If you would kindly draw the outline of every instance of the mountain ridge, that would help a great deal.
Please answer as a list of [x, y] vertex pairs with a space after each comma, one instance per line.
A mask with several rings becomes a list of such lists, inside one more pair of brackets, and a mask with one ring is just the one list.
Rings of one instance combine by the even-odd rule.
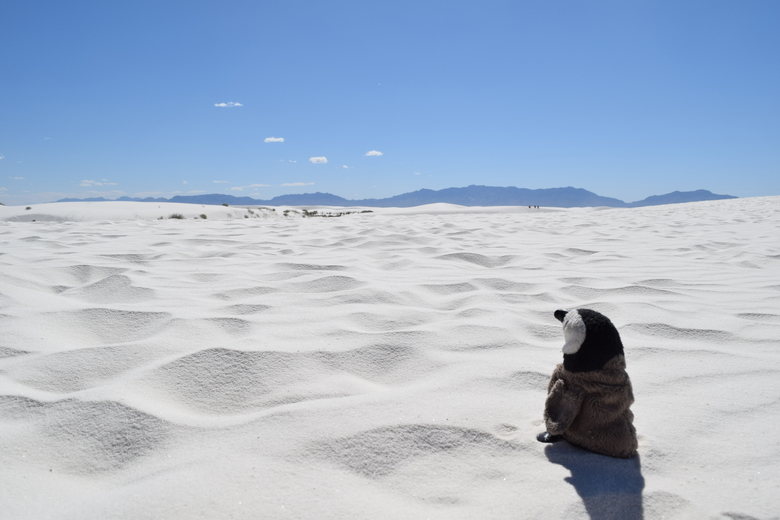
[[[323, 192], [280, 195], [267, 200], [221, 194], [177, 195], [170, 198], [145, 198], [123, 197], [113, 200], [148, 202], [170, 202], [202, 204], [258, 205], [281, 206], [355, 206], [378, 207], [408, 207], [434, 203], [447, 203], [468, 206], [526, 206], [535, 205], [551, 207], [590, 207], [595, 206], [618, 207], [638, 207], [677, 203], [738, 198], [734, 196], [716, 194], [704, 189], [683, 192], [676, 191], [660, 195], [653, 195], [639, 201], [627, 202], [614, 198], [601, 196], [582, 188], [568, 187], [536, 189], [472, 185], [465, 187], [455, 187], [438, 190], [422, 189], [380, 199], [349, 199]], [[64, 198], [56, 202], [65, 202], [109, 201], [104, 198]]]

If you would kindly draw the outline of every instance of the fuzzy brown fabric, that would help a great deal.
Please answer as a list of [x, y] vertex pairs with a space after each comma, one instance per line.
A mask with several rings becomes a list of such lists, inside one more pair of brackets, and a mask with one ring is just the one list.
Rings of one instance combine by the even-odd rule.
[[629, 458], [635, 456], [637, 449], [636, 432], [633, 424], [633, 413], [628, 409], [634, 400], [631, 384], [625, 369], [625, 358], [621, 355], [609, 360], [600, 371], [572, 372], [565, 369], [562, 364], [557, 365], [549, 383], [544, 415], [547, 431], [552, 435], [561, 435], [570, 443], [598, 453], [615, 457]]

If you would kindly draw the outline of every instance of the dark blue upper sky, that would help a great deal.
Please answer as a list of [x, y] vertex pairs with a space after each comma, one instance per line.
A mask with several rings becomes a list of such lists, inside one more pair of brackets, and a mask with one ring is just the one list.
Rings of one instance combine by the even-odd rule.
[[747, 0], [665, 1], [288, 1], [67, 1], [3, 0], [0, 11], [0, 201], [13, 204], [48, 201], [67, 196], [162, 195], [214, 192], [269, 198], [282, 193], [325, 191], [351, 198], [382, 197], [416, 189], [483, 184], [540, 188], [572, 185], [629, 201], [664, 192], [701, 188], [741, 196], [780, 194], [780, 2]]

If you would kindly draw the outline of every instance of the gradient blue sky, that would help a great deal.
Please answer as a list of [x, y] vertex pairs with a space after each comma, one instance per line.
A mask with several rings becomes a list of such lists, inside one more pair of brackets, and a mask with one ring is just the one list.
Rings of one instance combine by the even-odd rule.
[[479, 184], [535, 188], [573, 186], [629, 201], [671, 191], [704, 188], [739, 196], [780, 195], [780, 2], [752, 0], [474, 1], [80, 1], [3, 0], [0, 4], [0, 199], [8, 205], [50, 201], [67, 196], [165, 196], [194, 193], [226, 193], [266, 198], [285, 193], [324, 191], [351, 198], [383, 197], [418, 189]]

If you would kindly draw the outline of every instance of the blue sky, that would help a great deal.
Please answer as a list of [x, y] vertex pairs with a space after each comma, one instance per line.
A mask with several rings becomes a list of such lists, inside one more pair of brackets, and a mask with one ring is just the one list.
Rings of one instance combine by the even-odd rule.
[[10, 205], [49, 201], [68, 196], [167, 196], [192, 193], [226, 193], [266, 198], [281, 194], [323, 191], [351, 198], [384, 197], [412, 190], [478, 184], [535, 188], [574, 186], [629, 201], [676, 190], [706, 189], [741, 196], [780, 195], [780, 2], [747, 0], [665, 1], [289, 1], [67, 1], [3, 0], [0, 13], [0, 201]]

